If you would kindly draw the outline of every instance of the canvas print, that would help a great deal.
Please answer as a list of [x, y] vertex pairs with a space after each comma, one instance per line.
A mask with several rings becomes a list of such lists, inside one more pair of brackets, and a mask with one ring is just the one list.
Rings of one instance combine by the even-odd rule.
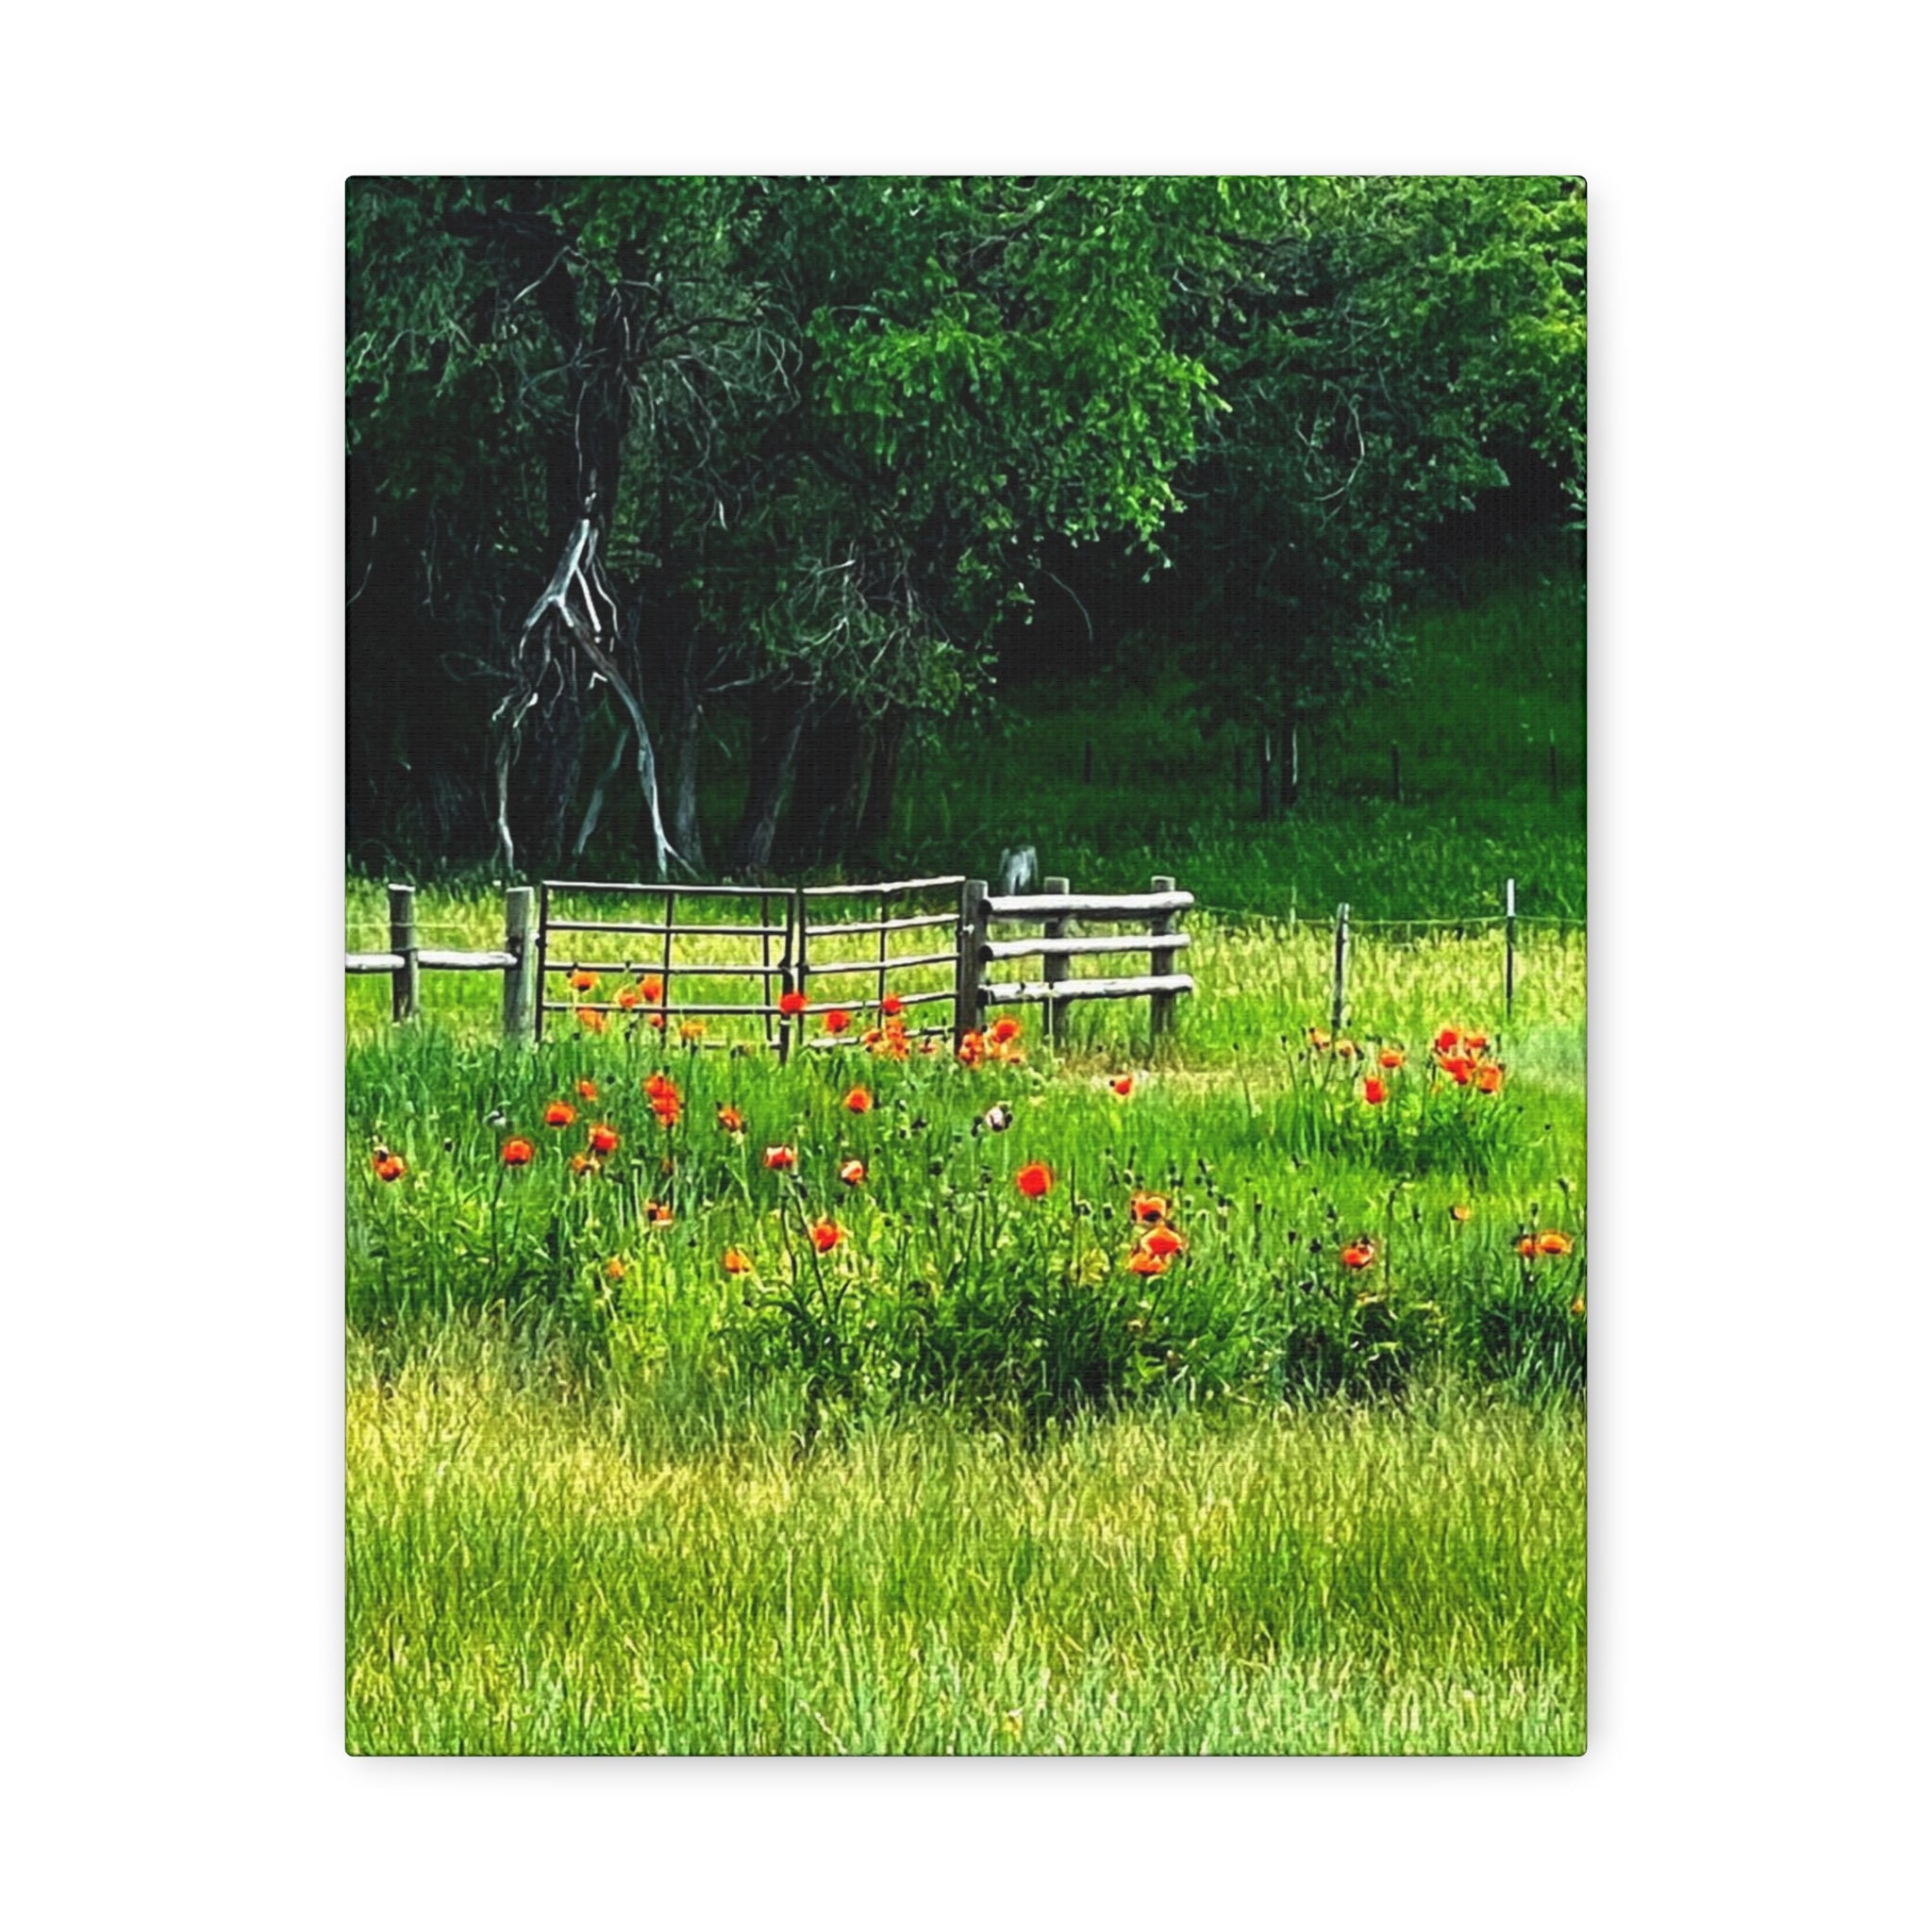
[[355, 177], [346, 185], [346, 1742], [353, 1754], [1574, 1755], [1585, 1748], [1585, 187], [1552, 176]]

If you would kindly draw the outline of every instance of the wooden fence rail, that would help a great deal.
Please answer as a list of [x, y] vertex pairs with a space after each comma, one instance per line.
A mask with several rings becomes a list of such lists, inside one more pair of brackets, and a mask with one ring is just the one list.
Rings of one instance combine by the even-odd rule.
[[[1176, 997], [1196, 990], [1191, 976], [1173, 971], [1175, 954], [1191, 943], [1190, 935], [1174, 929], [1174, 916], [1193, 907], [1193, 894], [1176, 890], [1173, 877], [1158, 876], [1147, 893], [1096, 894], [1073, 892], [1066, 878], [1047, 878], [1040, 894], [991, 894], [985, 881], [965, 881], [961, 894], [955, 1045], [978, 1025], [981, 1010], [990, 1006], [1043, 1004], [1049, 1041], [1058, 1038], [1064, 1007], [1073, 1000], [1148, 998], [1151, 1035], [1156, 1041], [1172, 1030]], [[1074, 958], [1147, 952], [1149, 972], [1132, 976], [1073, 976], [1067, 967]], [[1031, 958], [1042, 959], [1042, 976], [1037, 980], [991, 981], [985, 976], [987, 965]], [[1074, 921], [1108, 924], [1144, 923], [1144, 933], [1099, 935], [1069, 932]], [[991, 936], [994, 923], [1037, 923], [1042, 927], [1039, 936], [997, 941]]]
[[391, 1015], [396, 1022], [410, 1020], [420, 1011], [420, 974], [425, 971], [487, 971], [505, 975], [503, 1024], [505, 1033], [517, 1038], [528, 1032], [536, 974], [530, 943], [532, 891], [528, 887], [511, 887], [505, 893], [505, 942], [501, 949], [473, 951], [424, 948], [418, 943], [414, 887], [394, 884], [388, 888], [390, 949], [382, 952], [346, 953], [346, 974], [388, 974], [392, 981]]

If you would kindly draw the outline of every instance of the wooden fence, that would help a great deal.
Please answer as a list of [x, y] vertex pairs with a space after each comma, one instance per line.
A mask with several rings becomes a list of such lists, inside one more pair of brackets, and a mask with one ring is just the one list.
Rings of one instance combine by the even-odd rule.
[[[986, 1007], [1038, 1003], [1045, 1006], [1048, 1040], [1057, 1039], [1064, 1008], [1072, 1000], [1147, 997], [1150, 1002], [1150, 1032], [1156, 1041], [1171, 1030], [1176, 997], [1195, 991], [1191, 977], [1173, 971], [1175, 953], [1191, 944], [1191, 936], [1174, 928], [1174, 915], [1194, 906], [1193, 894], [1176, 890], [1173, 877], [1156, 876], [1149, 893], [1115, 895], [1074, 894], [1065, 877], [1048, 877], [1039, 895], [991, 894], [985, 881], [966, 881], [961, 898], [955, 1037], [957, 1046]], [[1149, 972], [1132, 976], [1074, 976], [1068, 969], [1074, 958], [1148, 953]], [[1041, 979], [989, 981], [986, 967], [1033, 958], [1042, 960]], [[1075, 924], [1141, 924], [1142, 932], [1096, 935], [1074, 931]], [[993, 925], [1039, 923], [1040, 937], [993, 939]]]
[[350, 974], [382, 974], [391, 976], [391, 1017], [398, 1022], [412, 1018], [419, 1008], [420, 974], [423, 971], [487, 971], [504, 974], [503, 1026], [513, 1038], [531, 1031], [536, 976], [531, 944], [533, 891], [527, 887], [512, 887], [506, 891], [505, 943], [500, 950], [464, 951], [422, 948], [418, 943], [414, 887], [391, 884], [388, 889], [390, 946], [386, 952], [346, 954], [345, 972]]

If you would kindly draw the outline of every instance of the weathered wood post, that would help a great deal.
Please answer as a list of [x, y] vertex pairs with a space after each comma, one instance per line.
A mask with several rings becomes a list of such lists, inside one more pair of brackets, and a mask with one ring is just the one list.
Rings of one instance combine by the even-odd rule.
[[1343, 1028], [1346, 1009], [1346, 983], [1349, 945], [1349, 905], [1345, 901], [1338, 907], [1335, 924], [1331, 1033], [1340, 1038]]
[[532, 1035], [536, 958], [531, 941], [534, 914], [534, 892], [526, 886], [507, 888], [505, 898], [505, 951], [511, 956], [512, 964], [505, 970], [502, 1021], [505, 1036], [514, 1039]]
[[977, 1029], [983, 969], [981, 951], [990, 923], [985, 916], [984, 905], [989, 890], [987, 881], [969, 879], [962, 885], [958, 925], [953, 1042], [957, 1054], [967, 1033]]
[[[1172, 1031], [1176, 996], [1171, 992], [1155, 992], [1150, 999], [1150, 1037], [1155, 1044]], [[1157, 977], [1174, 973], [1175, 954], [1173, 950], [1155, 949], [1150, 956], [1150, 973]], [[1174, 915], [1167, 910], [1152, 915], [1149, 932], [1156, 936], [1174, 931]], [[1157, 875], [1152, 881], [1152, 891], [1157, 894], [1174, 892], [1176, 881], [1172, 876]]]
[[1506, 1018], [1513, 1016], [1513, 993], [1515, 974], [1516, 928], [1515, 882], [1512, 876], [1506, 883]]
[[[1045, 1003], [1045, 1030], [1049, 1043], [1058, 1046], [1063, 1034], [1061, 1002], [1050, 996]], [[1043, 957], [1043, 978], [1050, 988], [1068, 977], [1069, 961], [1062, 956], [1049, 953]], [[1047, 919], [1043, 925], [1043, 936], [1050, 940], [1065, 937], [1069, 921], [1064, 915]], [[1063, 876], [1048, 876], [1043, 883], [1043, 891], [1050, 895], [1070, 893], [1070, 880]]]
[[388, 889], [391, 951], [399, 956], [401, 962], [392, 974], [392, 1019], [398, 1023], [413, 1017], [418, 1009], [419, 981], [418, 947], [413, 886], [391, 884]]

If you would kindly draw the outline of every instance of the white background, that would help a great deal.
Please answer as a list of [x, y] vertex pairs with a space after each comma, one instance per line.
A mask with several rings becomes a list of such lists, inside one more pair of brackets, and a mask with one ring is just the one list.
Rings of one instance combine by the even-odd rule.
[[[325, 11], [44, 11], [9, 33], [5, 826], [9, 843], [4, 1257], [8, 1852], [0, 1891], [20, 1926], [1195, 1924], [1734, 1925], [1899, 1923], [1925, 1695], [1920, 1457], [1925, 1327], [1924, 888], [1924, 225], [1904, 11], [1847, 4], [1816, 18], [1690, 7], [1288, 9], [854, 6], [777, 10], [339, 6]], [[1589, 1756], [1564, 1762], [368, 1762], [341, 1752], [341, 221], [345, 174], [492, 171], [1583, 172], [1591, 206], [1592, 1690]]]

